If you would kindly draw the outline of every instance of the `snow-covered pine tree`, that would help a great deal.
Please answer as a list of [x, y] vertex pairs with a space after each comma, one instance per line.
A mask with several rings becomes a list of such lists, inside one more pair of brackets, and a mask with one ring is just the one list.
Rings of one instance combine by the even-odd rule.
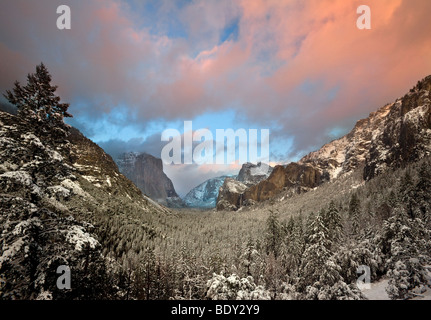
[[216, 274], [214, 273], [211, 279], [207, 281], [206, 298], [212, 300], [269, 300], [270, 298], [269, 292], [261, 286], [256, 286], [252, 277], [242, 278], [235, 274], [233, 274], [227, 277], [221, 274]]
[[343, 244], [334, 254], [333, 258], [336, 262], [336, 265], [340, 266], [340, 275], [346, 283], [355, 283], [358, 277], [357, 270], [360, 265], [364, 265], [369, 267], [371, 272], [371, 282], [377, 278], [376, 274], [382, 262], [381, 256], [374, 243], [369, 239], [365, 239], [361, 241], [356, 240]]
[[7, 89], [5, 96], [9, 102], [17, 107], [18, 116], [23, 118], [35, 124], [46, 128], [48, 126], [55, 129], [58, 128], [66, 132], [68, 127], [63, 121], [64, 117], [73, 117], [67, 112], [69, 105], [68, 103], [60, 103], [61, 98], [54, 93], [58, 87], [51, 84], [52, 78], [45, 65], [42, 63], [36, 67], [36, 72], [28, 74], [27, 79], [27, 84], [23, 87], [17, 80], [12, 91]]
[[265, 272], [264, 270], [265, 287], [270, 293], [271, 298], [275, 300], [278, 294], [281, 290], [282, 283], [286, 281], [286, 276], [285, 271], [282, 267], [281, 263], [281, 259], [276, 259], [273, 253], [271, 252], [266, 256], [265, 263]]
[[240, 265], [241, 269], [247, 277], [252, 276], [253, 278], [258, 280], [260, 275], [263, 268], [263, 261], [259, 252], [256, 248], [254, 241], [250, 238], [247, 242], [241, 256], [241, 261]]
[[426, 222], [429, 227], [431, 224], [431, 192], [430, 194], [431, 188], [431, 164], [427, 162], [423, 162], [419, 170], [419, 174], [418, 181], [415, 187], [415, 192], [416, 202], [418, 206], [417, 210], [418, 212], [418, 216]]
[[351, 221], [351, 231], [353, 235], [357, 235], [359, 232], [359, 228], [360, 228], [359, 224], [360, 216], [360, 201], [356, 193], [353, 193], [350, 200], [349, 205], [349, 212], [348, 210], [349, 217]]
[[388, 271], [387, 274], [390, 279], [386, 290], [392, 299], [405, 299], [410, 297], [410, 290], [416, 287], [427, 283], [425, 267], [430, 261], [429, 253], [431, 248], [430, 243], [430, 232], [421, 219], [411, 219], [407, 214], [403, 207], [394, 209], [394, 214], [384, 224], [380, 241], [380, 245], [387, 256], [386, 265]]
[[[175, 275], [177, 289], [175, 295], [175, 299], [197, 299], [204, 296], [205, 284], [205, 276], [201, 268], [198, 263], [198, 260], [195, 254], [189, 249], [185, 243], [182, 244], [180, 252], [175, 261], [176, 266], [173, 272]], [[213, 263], [210, 257], [210, 261], [205, 268], [209, 265]], [[210, 266], [210, 271], [214, 268]]]
[[156, 264], [154, 250], [151, 248], [147, 248], [142, 258], [141, 263], [141, 270], [143, 277], [144, 286], [143, 295], [142, 299], [148, 300], [153, 299], [152, 296], [156, 283], [159, 279], [156, 278]]
[[329, 232], [324, 221], [324, 212], [321, 210], [316, 216], [313, 222], [309, 227], [310, 229], [306, 231], [309, 236], [308, 242], [304, 252], [300, 269], [299, 289], [302, 291], [308, 286], [312, 285], [319, 281], [321, 275], [324, 270], [324, 267], [331, 255], [330, 249], [332, 245], [332, 242], [329, 236]]
[[304, 243], [303, 239], [304, 237], [302, 227], [302, 221], [291, 218], [289, 222], [289, 231], [286, 237], [285, 242], [285, 258], [286, 262], [285, 263], [287, 271], [290, 276], [297, 276], [297, 272], [300, 265], [303, 251]]
[[266, 253], [268, 254], [272, 253], [276, 259], [280, 252], [281, 243], [282, 243], [284, 235], [284, 231], [282, 225], [279, 220], [279, 216], [278, 212], [271, 210], [270, 209], [270, 213], [267, 219], [266, 224], [267, 225], [265, 237]]
[[304, 231], [304, 235], [303, 240], [304, 238], [304, 243], [307, 244], [309, 243], [309, 240], [312, 234], [313, 230], [312, 226], [316, 217], [316, 213], [312, 212], [306, 217], [305, 222]]
[[[339, 263], [337, 256], [332, 253], [335, 251], [333, 240], [339, 239], [337, 232], [341, 235], [341, 224], [338, 211], [332, 202], [327, 212], [321, 210], [317, 215], [310, 227], [311, 229], [306, 232], [310, 234], [309, 240], [304, 253], [300, 270], [301, 272], [297, 287], [304, 295], [305, 299], [333, 300], [336, 299], [363, 299], [362, 294], [355, 284], [347, 284], [341, 274], [343, 270]], [[326, 224], [332, 227], [332, 231], [336, 233], [331, 233]]]
[[341, 239], [342, 233], [342, 229], [341, 216], [337, 207], [334, 201], [331, 201], [329, 205], [328, 210], [322, 212], [324, 213], [323, 217], [324, 223], [326, 227], [328, 230], [328, 235], [329, 239], [332, 243], [336, 243]]
[[415, 190], [414, 186], [415, 186], [413, 179], [410, 172], [406, 171], [405, 175], [402, 177], [399, 188], [399, 192], [401, 203], [405, 208], [406, 209], [406, 213], [408, 214], [410, 218], [414, 218], [415, 216], [416, 199]]

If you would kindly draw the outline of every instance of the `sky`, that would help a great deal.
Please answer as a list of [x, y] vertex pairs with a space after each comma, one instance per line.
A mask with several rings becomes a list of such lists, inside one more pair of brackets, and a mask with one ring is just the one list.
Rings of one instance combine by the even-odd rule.
[[[0, 14], [0, 92], [11, 89], [15, 80], [25, 83], [25, 76], [43, 61], [52, 75], [62, 101], [70, 103], [69, 111], [75, 117], [67, 121], [115, 157], [124, 151], [146, 152], [160, 158], [164, 143], [160, 138], [164, 129], [173, 128], [183, 133], [183, 121], [193, 121], [193, 130], [206, 128], [215, 133], [215, 129], [270, 129], [270, 163], [283, 164], [293, 161], [350, 131], [356, 121], [406, 93], [419, 80], [431, 73], [431, 0], [363, 0], [359, 1], [331, 0], [216, 0], [143, 0], [60, 0], [2, 0]], [[163, 165], [180, 196], [207, 179], [225, 174], [236, 174], [241, 166], [237, 163], [223, 165], [193, 164]], [[71, 30], [59, 30], [56, 26], [58, 5], [68, 5], [71, 10]], [[357, 7], [365, 4], [371, 8], [371, 30], [357, 29]]]

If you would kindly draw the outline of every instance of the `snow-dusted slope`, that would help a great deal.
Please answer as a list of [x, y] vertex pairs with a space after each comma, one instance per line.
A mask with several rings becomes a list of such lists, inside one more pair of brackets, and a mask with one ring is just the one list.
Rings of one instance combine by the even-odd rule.
[[364, 171], [364, 178], [369, 179], [379, 174], [388, 168], [399, 167], [428, 155], [431, 153], [431, 75], [419, 83], [407, 94], [403, 97], [395, 101], [378, 132], [372, 137]]
[[183, 199], [185, 203], [188, 207], [203, 208], [215, 208], [217, 199], [219, 192], [219, 188], [223, 185], [224, 181], [228, 176], [223, 176], [209, 179], [204, 182], [191, 190], [189, 192]]
[[431, 76], [428, 76], [417, 84], [409, 93], [390, 104], [384, 106], [375, 112], [370, 113], [369, 117], [358, 121], [350, 133], [325, 145], [317, 151], [312, 152], [301, 159], [298, 163], [311, 165], [324, 172], [328, 172], [332, 180], [341, 174], [349, 172], [361, 166], [365, 166], [364, 173], [364, 178], [369, 179], [382, 172], [385, 168], [398, 167], [409, 162], [418, 160], [424, 156], [431, 154], [431, 108], [430, 104]]
[[383, 129], [384, 121], [394, 104], [393, 103], [384, 106], [377, 111], [369, 114], [369, 117], [358, 121], [353, 129], [348, 134], [325, 145], [317, 151], [312, 152], [304, 157], [298, 162], [301, 164], [312, 164], [320, 169], [329, 173], [331, 179], [337, 178], [340, 174], [348, 172], [360, 166], [365, 164], [366, 157], [368, 156], [372, 138], [379, 136]]

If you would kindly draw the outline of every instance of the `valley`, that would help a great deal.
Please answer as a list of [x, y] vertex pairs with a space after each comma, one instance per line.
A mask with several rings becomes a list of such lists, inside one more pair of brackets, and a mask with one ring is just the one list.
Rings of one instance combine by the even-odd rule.
[[[198, 188], [191, 198], [198, 201], [208, 201], [216, 208], [208, 209], [167, 207], [169, 199], [178, 197], [171, 181], [163, 172], [161, 160], [146, 154], [125, 154], [118, 161], [123, 174], [111, 156], [77, 130], [62, 122], [52, 123], [30, 109], [25, 111], [31, 115], [0, 113], [0, 206], [2, 213], [0, 217], [2, 249], [0, 259], [1, 299], [188, 299], [308, 299], [366, 299], [366, 295], [356, 284], [358, 267], [365, 266], [372, 282], [387, 280], [386, 291], [390, 299], [410, 299], [420, 294], [428, 297], [430, 289], [429, 269], [431, 246], [431, 165], [430, 144], [431, 118], [430, 109], [431, 75], [419, 82], [408, 94], [358, 122], [352, 132], [303, 158], [300, 162], [277, 166], [261, 176], [249, 175], [259, 165], [245, 164], [236, 177], [225, 177]], [[56, 286], [56, 271], [59, 266], [68, 266], [75, 280], [71, 289], [63, 290]], [[47, 79], [43, 65], [38, 67], [36, 76]], [[62, 113], [51, 118], [62, 119]], [[221, 185], [219, 195], [213, 192]]]

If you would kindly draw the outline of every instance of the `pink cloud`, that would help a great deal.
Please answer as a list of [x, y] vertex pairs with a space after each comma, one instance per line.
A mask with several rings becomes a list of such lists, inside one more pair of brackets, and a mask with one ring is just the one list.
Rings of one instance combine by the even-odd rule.
[[[144, 123], [156, 118], [185, 120], [209, 110], [222, 110], [234, 106], [245, 116], [264, 124], [279, 123], [284, 134], [295, 135], [297, 144], [304, 148], [323, 142], [325, 130], [348, 118], [357, 118], [404, 93], [418, 80], [431, 72], [431, 43], [429, 39], [431, 2], [427, 0], [367, 0], [372, 12], [372, 30], [359, 31], [356, 27], [356, 8], [363, 2], [342, 0], [278, 1], [255, 0], [208, 2], [196, 1], [177, 9], [170, 1], [163, 4], [161, 14], [168, 12], [179, 17], [189, 34], [189, 39], [171, 38], [166, 34], [151, 34], [148, 28], [136, 26], [134, 14], [126, 3], [114, 0], [100, 1], [70, 2], [73, 17], [71, 32], [61, 32], [55, 28], [55, 8], [61, 1], [43, 0], [39, 2], [16, 0], [3, 3], [0, 18], [1, 35], [0, 54], [3, 61], [0, 70], [3, 76], [0, 85], [2, 90], [10, 87], [15, 79], [22, 79], [23, 69], [29, 72], [42, 60], [48, 64], [65, 100], [78, 99], [89, 103], [91, 110], [75, 108], [75, 112], [95, 116], [99, 113], [107, 113], [120, 104], [129, 105], [131, 115], [138, 116], [128, 120]], [[239, 19], [238, 40], [219, 43], [221, 30], [235, 19]], [[316, 84], [314, 92], [305, 92], [300, 89], [305, 82]], [[328, 99], [328, 91], [338, 89], [335, 99]]]
[[[368, 1], [372, 14], [372, 30], [361, 31], [356, 28], [356, 9], [362, 2], [338, 1], [257, 1], [252, 4], [247, 1], [243, 2], [243, 18], [241, 22], [242, 38], [247, 46], [262, 50], [274, 49], [277, 58], [286, 63], [268, 77], [263, 77], [261, 81], [274, 91], [278, 98], [275, 103], [265, 107], [270, 114], [275, 115], [288, 108], [294, 116], [294, 122], [286, 118], [285, 129], [298, 137], [298, 141], [307, 145], [314, 142], [312, 137], [301, 132], [301, 127], [314, 134], [323, 132], [324, 128], [334, 124], [348, 117], [362, 116], [403, 94], [418, 80], [431, 73], [431, 54], [429, 38], [426, 30], [431, 30], [431, 20], [426, 17], [431, 8], [431, 3], [427, 1]], [[297, 91], [298, 86], [306, 81], [318, 81], [321, 90], [317, 89], [312, 96]], [[258, 109], [264, 104], [259, 98], [259, 93], [266, 92], [261, 90], [249, 95], [248, 104]], [[326, 91], [339, 86], [336, 100], [325, 100]], [[261, 41], [262, 37], [271, 40]]]

